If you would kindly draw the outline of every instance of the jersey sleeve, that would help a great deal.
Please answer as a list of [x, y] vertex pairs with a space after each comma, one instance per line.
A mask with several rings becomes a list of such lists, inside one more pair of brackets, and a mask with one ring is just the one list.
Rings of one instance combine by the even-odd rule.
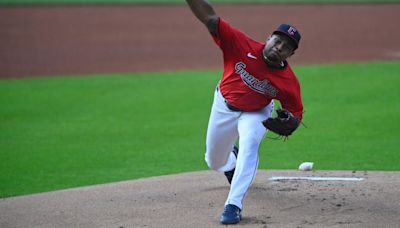
[[294, 84], [293, 87], [294, 88], [290, 94], [284, 99], [280, 100], [281, 104], [282, 104], [282, 108], [286, 109], [291, 112], [294, 116], [298, 117], [301, 121], [303, 113], [303, 105], [301, 97], [300, 86], [300, 85], [297, 79], [296, 79]]
[[241, 34], [242, 32], [239, 30], [233, 27], [226, 21], [220, 17], [218, 21], [217, 31], [217, 35], [215, 34], [211, 34], [214, 41], [220, 48], [222, 50], [228, 50], [233, 47], [235, 38]]

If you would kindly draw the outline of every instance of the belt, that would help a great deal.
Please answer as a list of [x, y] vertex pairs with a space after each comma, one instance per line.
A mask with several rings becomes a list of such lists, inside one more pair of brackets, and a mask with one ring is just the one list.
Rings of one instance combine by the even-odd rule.
[[[232, 105], [226, 100], [224, 98], [224, 101], [229, 110], [237, 112], [244, 112], [244, 111]], [[216, 87], [217, 91], [219, 91], [219, 86]]]
[[225, 100], [225, 103], [229, 110], [230, 109], [232, 111], [238, 112], [242, 112], [244, 111], [232, 105]]

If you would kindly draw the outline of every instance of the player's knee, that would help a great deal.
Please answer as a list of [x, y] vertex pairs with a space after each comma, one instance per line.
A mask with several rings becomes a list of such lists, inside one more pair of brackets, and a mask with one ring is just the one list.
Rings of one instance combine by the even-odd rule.
[[208, 156], [207, 157], [207, 152], [205, 155], [205, 159], [206, 163], [211, 170], [213, 170], [218, 171], [222, 166]]
[[218, 171], [220, 167], [219, 165], [218, 165], [214, 162], [206, 157], [205, 162], [206, 160], [206, 163], [211, 170], [213, 170]]

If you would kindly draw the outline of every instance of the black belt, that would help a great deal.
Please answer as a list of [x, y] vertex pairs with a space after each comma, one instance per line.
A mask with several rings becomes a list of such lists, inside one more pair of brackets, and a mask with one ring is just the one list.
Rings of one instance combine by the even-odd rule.
[[232, 111], [238, 112], [242, 112], [244, 111], [232, 105], [225, 100], [225, 103], [229, 110], [230, 109]]

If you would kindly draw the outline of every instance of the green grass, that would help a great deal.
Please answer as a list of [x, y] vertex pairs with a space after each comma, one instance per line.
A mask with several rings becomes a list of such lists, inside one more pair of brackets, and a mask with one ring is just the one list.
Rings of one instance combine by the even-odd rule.
[[[31, 5], [42, 4], [49, 4], [53, 5], [62, 4], [183, 4], [185, 0], [0, 0], [0, 5], [23, 5], [27, 4]], [[242, 3], [247, 4], [251, 3], [286, 4], [323, 4], [332, 3], [334, 4], [341, 3], [400, 3], [400, 0], [210, 0], [211, 3]]]
[[400, 141], [398, 137], [400, 133], [400, 124], [397, 120], [400, 114], [400, 62], [386, 62], [388, 63], [331, 65], [323, 66], [311, 66], [297, 67], [296, 71], [301, 80], [305, 108], [304, 121], [308, 128], [300, 127], [297, 133], [290, 138], [288, 144], [280, 141], [267, 140], [264, 144], [261, 152], [262, 156], [261, 168], [291, 169], [297, 167], [302, 161], [314, 161], [317, 169], [368, 170], [400, 170]]
[[[220, 71], [187, 71], [163, 73], [99, 75], [87, 77], [63, 77], [0, 81], [0, 197], [5, 197], [101, 183], [207, 169], [204, 160], [205, 136], [213, 91], [220, 76]], [[400, 113], [400, 62], [378, 62], [374, 63], [313, 66], [296, 66], [295, 70], [300, 78], [305, 108], [304, 121], [308, 128], [301, 127], [287, 142], [265, 139], [260, 150], [260, 169], [296, 169], [302, 161], [314, 161], [316, 169], [383, 170], [400, 170], [399, 140], [400, 122], [396, 120]]]
[[215, 83], [209, 78], [216, 73], [204, 72], [182, 72], [176, 73], [99, 76], [76, 78], [52, 78], [0, 81], [0, 196], [5, 196], [58, 189], [69, 187], [187, 171], [204, 169], [203, 157], [204, 139], [212, 91]]

